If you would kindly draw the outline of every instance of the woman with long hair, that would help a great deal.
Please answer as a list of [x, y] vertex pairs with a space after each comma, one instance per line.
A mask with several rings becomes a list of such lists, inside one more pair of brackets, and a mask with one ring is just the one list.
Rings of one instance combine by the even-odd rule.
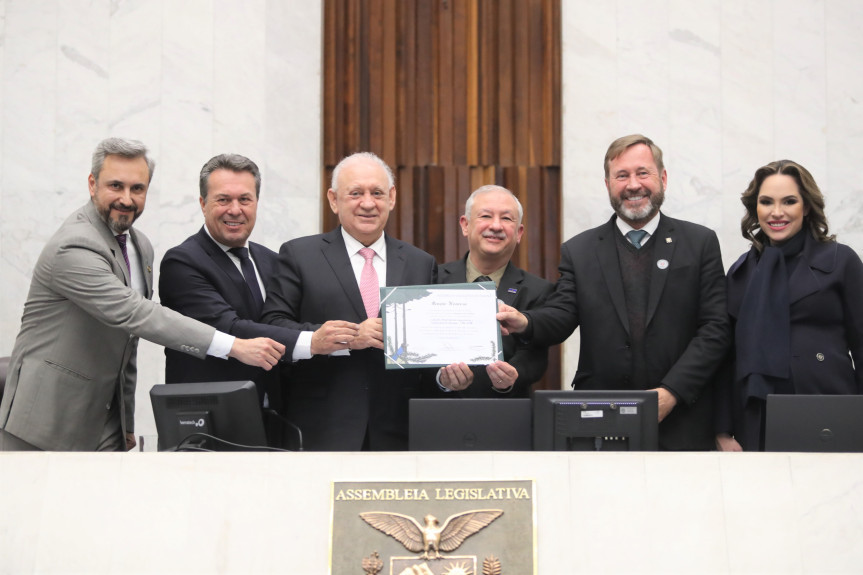
[[746, 209], [741, 227], [743, 235], [753, 246], [730, 267], [727, 275], [728, 309], [735, 333], [734, 357], [729, 379], [721, 389], [717, 422], [717, 447], [721, 450], [763, 450], [766, 396], [772, 394], [863, 394], [863, 368], [854, 365], [863, 361], [863, 264], [855, 251], [829, 235], [823, 196], [811, 174], [803, 166], [788, 160], [779, 160], [759, 168], [741, 199]]

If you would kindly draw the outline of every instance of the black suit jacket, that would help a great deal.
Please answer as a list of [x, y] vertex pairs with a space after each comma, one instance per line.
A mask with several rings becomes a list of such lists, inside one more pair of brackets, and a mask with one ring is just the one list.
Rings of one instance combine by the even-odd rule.
[[[421, 394], [421, 369], [385, 370], [383, 350], [371, 348], [352, 352], [348, 356], [318, 356], [294, 363], [287, 389], [287, 414], [302, 430], [305, 450], [361, 450], [368, 431], [368, 447], [372, 450], [402, 450], [407, 448], [408, 399]], [[328, 233], [295, 239], [283, 244], [280, 250], [276, 275], [269, 288], [261, 321], [294, 329], [315, 330], [328, 320], [341, 320], [360, 323], [368, 319], [340, 227]], [[431, 255], [386, 235], [386, 286], [434, 284], [438, 267]]]
[[[269, 337], [286, 345], [285, 356], [289, 362], [299, 331], [260, 323], [252, 314], [253, 302], [243, 276], [223, 249], [201, 227], [200, 231], [166, 253], [160, 267], [159, 292], [162, 304], [183, 314], [212, 326], [218, 330], [242, 338]], [[166, 348], [166, 383], [244, 380], [254, 380], [261, 398], [267, 391], [271, 407], [281, 410], [278, 366], [268, 372], [256, 367], [248, 366], [234, 359], [225, 360], [209, 356], [201, 360]], [[277, 255], [266, 247], [249, 242], [249, 250], [263, 282], [267, 284], [274, 275]]]
[[[541, 378], [547, 368], [548, 362], [548, 348], [544, 346], [531, 346], [520, 344], [514, 336], [503, 336], [502, 341], [505, 360], [516, 368], [519, 374], [512, 391], [505, 394], [495, 391], [484, 366], [475, 366], [471, 368], [474, 375], [474, 382], [464, 391], [448, 393], [447, 396], [468, 397], [528, 397], [532, 384]], [[520, 311], [530, 310], [542, 304], [553, 290], [553, 284], [544, 279], [529, 273], [509, 263], [506, 268], [496, 291], [498, 299]], [[466, 282], [466, 255], [463, 259], [446, 263], [439, 267], [439, 284], [462, 283]]]
[[[713, 378], [730, 345], [730, 330], [727, 316], [723, 268], [718, 240], [714, 231], [699, 225], [670, 218], [661, 213], [658, 227], [651, 241], [655, 242], [655, 259], [649, 287], [645, 337], [649, 388], [664, 386], [676, 395], [679, 403], [659, 426], [660, 448], [669, 450], [712, 449], [714, 445], [713, 420]], [[561, 249], [560, 277], [555, 290], [542, 308], [528, 312], [535, 343], [547, 344], [563, 341], [580, 325], [581, 342], [578, 369], [572, 383], [574, 389], [632, 389], [631, 377], [633, 356], [629, 340], [629, 324], [615, 236], [619, 233], [613, 216], [606, 224], [584, 232], [565, 242]]]

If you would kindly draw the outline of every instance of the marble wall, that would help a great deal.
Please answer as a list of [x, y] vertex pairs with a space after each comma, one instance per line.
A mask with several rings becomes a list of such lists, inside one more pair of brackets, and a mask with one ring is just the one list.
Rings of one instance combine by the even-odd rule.
[[[321, 67], [321, 2], [301, 0], [0, 0], [0, 278], [0, 355], [11, 351], [35, 260], [45, 242], [66, 215], [87, 200], [86, 181], [92, 147], [108, 134], [136, 138], [150, 145], [158, 164], [145, 215], [137, 225], [152, 238], [158, 257], [197, 229], [202, 222], [196, 199], [196, 175], [204, 161], [216, 153], [235, 151], [255, 159], [263, 170], [263, 189], [255, 240], [276, 250], [284, 240], [320, 231]], [[863, 4], [854, 0], [620, 0], [609, 2], [562, 0], [564, 239], [605, 221], [611, 213], [602, 181], [602, 158], [609, 142], [620, 135], [643, 131], [665, 150], [669, 179], [666, 213], [712, 227], [720, 235], [726, 266], [747, 248], [739, 233], [740, 195], [757, 167], [782, 156], [797, 160], [810, 169], [828, 197], [827, 214], [839, 239], [863, 251], [863, 201], [855, 162], [863, 148], [863, 78], [855, 61], [863, 51]], [[147, 392], [163, 378], [163, 355], [159, 347], [144, 343], [141, 350], [137, 432], [154, 433]], [[571, 380], [577, 357], [577, 332], [567, 345], [564, 381]]]
[[[0, 559], [0, 575], [29, 574], [265, 574], [317, 575], [331, 573], [331, 529], [348, 528], [370, 552], [378, 550], [382, 535], [370, 529], [332, 522], [332, 481], [392, 482], [408, 489], [414, 481], [533, 480], [535, 568], [524, 575], [859, 574], [863, 563], [861, 507], [863, 500], [863, 454], [740, 453], [500, 452], [316, 453], [276, 454], [237, 453], [193, 454], [4, 453], [0, 474]], [[464, 499], [463, 510], [494, 507], [499, 501]], [[434, 493], [425, 509], [440, 516]], [[449, 561], [439, 561], [435, 573], [466, 573], [442, 568]], [[378, 510], [378, 502], [369, 502], [367, 510]]]
[[[662, 148], [669, 179], [664, 212], [705, 225], [718, 232], [726, 268], [749, 247], [739, 233], [743, 209], [739, 199], [758, 167], [777, 159], [790, 158], [809, 168], [825, 195], [831, 231], [863, 255], [863, 184], [856, 173], [863, 150], [863, 80], [858, 59], [863, 53], [863, 4], [856, 0], [625, 0], [600, 2], [562, 0], [563, 130], [563, 239], [605, 222], [612, 213], [603, 183], [603, 158], [609, 142], [622, 135], [639, 132], [649, 136]], [[568, 384], [576, 370], [578, 331], [567, 341], [563, 380]]]
[[[158, 164], [143, 217], [135, 224], [153, 240], [158, 265], [164, 252], [196, 231], [203, 223], [197, 199], [197, 174], [205, 161], [219, 152], [237, 152], [254, 159], [262, 171], [262, 196], [253, 240], [277, 250], [284, 240], [320, 231], [322, 3], [297, 0], [0, 0], [0, 239], [0, 277], [4, 278], [0, 306], [0, 355], [11, 353], [34, 264], [47, 239], [69, 213], [88, 200], [87, 179], [93, 147], [103, 138], [112, 135], [139, 139], [149, 146]], [[150, 386], [163, 380], [164, 359], [161, 347], [143, 342], [139, 358], [138, 433], [155, 433], [148, 394]]]

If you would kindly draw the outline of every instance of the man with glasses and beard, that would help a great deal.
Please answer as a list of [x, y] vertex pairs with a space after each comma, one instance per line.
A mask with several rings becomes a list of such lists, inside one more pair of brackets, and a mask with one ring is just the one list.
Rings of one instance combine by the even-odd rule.
[[659, 448], [665, 450], [706, 450], [714, 448], [712, 413], [712, 380], [732, 340], [727, 316], [723, 265], [716, 233], [702, 226], [669, 217], [660, 212], [667, 180], [660, 149], [647, 137], [636, 134], [614, 140], [605, 156], [605, 183], [615, 215], [606, 223], [569, 239], [561, 248], [560, 276], [554, 292], [542, 307], [522, 313], [506, 307], [498, 315], [504, 333], [519, 333], [521, 338], [536, 345], [550, 345], [564, 341], [577, 327], [581, 328], [579, 365], [571, 386], [577, 390], [655, 390], [659, 396]]

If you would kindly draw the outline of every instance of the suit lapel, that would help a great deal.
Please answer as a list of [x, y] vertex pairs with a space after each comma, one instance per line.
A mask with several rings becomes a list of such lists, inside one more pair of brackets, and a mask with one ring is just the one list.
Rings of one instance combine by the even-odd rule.
[[466, 266], [465, 259], [454, 261], [442, 265], [438, 267], [439, 274], [438, 279], [438, 283], [443, 284], [460, 283], [464, 283], [467, 281], [466, 276]]
[[260, 245], [250, 242], [249, 243], [250, 254], [265, 285], [268, 284], [274, 272], [272, 265], [271, 266], [272, 261], [270, 258], [262, 257], [262, 249]]
[[[153, 292], [153, 283], [152, 264], [154, 255], [149, 243], [139, 241], [139, 233], [133, 228], [129, 228], [130, 236], [135, 245], [141, 269], [140, 272], [143, 273], [146, 287], [146, 298], [152, 298]], [[120, 252], [119, 256], [122, 261], [122, 252]], [[123, 263], [125, 267], [125, 261]]]
[[516, 307], [516, 302], [520, 299], [522, 284], [525, 275], [523, 271], [516, 267], [510, 261], [507, 266], [501, 279], [497, 291], [497, 297], [509, 306]]
[[651, 270], [647, 312], [645, 326], [649, 325], [655, 313], [666, 283], [670, 266], [678, 238], [673, 225], [664, 215], [660, 213], [660, 221], [653, 238], [655, 262], [665, 261], [668, 265], [661, 269], [658, 265]]
[[[341, 230], [340, 226], [334, 230], [322, 236], [322, 244], [321, 248], [322, 254], [339, 282], [347, 298], [358, 317], [368, 317], [365, 308], [353, 270]], [[387, 255], [388, 261], [388, 271], [390, 254], [388, 245], [388, 251]]]
[[828, 273], [833, 271], [835, 265], [836, 243], [830, 243], [820, 244], [807, 233], [801, 258], [789, 279], [789, 303], [793, 303], [820, 290], [819, 280], [814, 270], [819, 270]]
[[[499, 285], [496, 291], [497, 298], [506, 304], [515, 307], [515, 303], [520, 299], [521, 287], [525, 276], [524, 272], [509, 262], [500, 281]], [[440, 280], [440, 284], [455, 283], [467, 283], [467, 264], [468, 253], [463, 259], [449, 263], [444, 266], [439, 266]]]
[[614, 216], [610, 221], [605, 225], [598, 236], [595, 252], [613, 305], [620, 321], [629, 334], [629, 318], [625, 303], [625, 298], [615, 237], [616, 232]]
[[[88, 202], [83, 209], [83, 213], [90, 223], [97, 231], [104, 241], [113, 256], [115, 272], [118, 278], [124, 281], [125, 285], [131, 287], [130, 275], [120, 248], [116, 238], [109, 227], [101, 218], [92, 202]], [[148, 283], [148, 295], [152, 286]]]
[[396, 241], [389, 236], [385, 234], [386, 249], [387, 255], [386, 270], [386, 286], [399, 286], [403, 284], [403, 278], [406, 265], [405, 257], [402, 251], [402, 244]]
[[252, 295], [248, 292], [248, 288], [242, 275], [230, 257], [206, 232], [203, 226], [195, 236], [195, 240], [212, 261], [214, 265], [226, 275], [233, 287], [235, 293], [242, 294], [242, 299], [245, 304], [246, 309], [241, 311], [247, 314], [256, 308], [252, 299]]

